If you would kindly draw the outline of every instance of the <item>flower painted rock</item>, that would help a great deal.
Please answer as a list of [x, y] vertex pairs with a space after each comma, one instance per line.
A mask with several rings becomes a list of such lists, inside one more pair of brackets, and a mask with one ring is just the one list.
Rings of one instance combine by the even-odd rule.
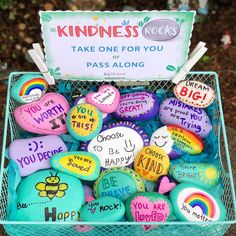
[[133, 170], [129, 168], [123, 167], [119, 167], [115, 168], [112, 168], [108, 170], [105, 170], [96, 181], [94, 185], [94, 193], [96, 198], [103, 196], [112, 196], [122, 201], [126, 200], [129, 196], [136, 192], [141, 192], [145, 191], [145, 189], [143, 181], [141, 177]]
[[178, 218], [179, 220], [184, 221], [199, 221], [203, 222], [216, 221], [223, 221], [226, 217], [226, 210], [224, 205], [220, 199], [209, 192], [205, 189], [196, 185], [188, 183], [181, 183], [172, 190], [170, 194], [170, 199], [173, 207], [174, 213]]
[[100, 197], [93, 201], [87, 204], [82, 208], [80, 218], [81, 216], [82, 221], [99, 222], [115, 222], [120, 221], [123, 217], [125, 213], [125, 207], [123, 203], [123, 202], [116, 198], [109, 196], [103, 196], [105, 197]]
[[29, 132], [40, 134], [54, 134], [59, 135], [67, 132], [66, 121], [66, 115], [69, 110], [69, 104], [67, 100], [61, 95], [56, 93], [47, 93], [38, 101], [33, 102], [29, 104], [26, 104], [16, 108], [14, 112], [14, 116], [16, 121], [21, 128]]
[[152, 134], [150, 142], [150, 145], [155, 145], [159, 147], [163, 148], [170, 158], [173, 159], [178, 157], [187, 153], [192, 155], [196, 155], [201, 153], [203, 150], [204, 145], [202, 139], [194, 133], [178, 126], [174, 125], [167, 125], [158, 129]]
[[97, 179], [100, 173], [100, 162], [97, 156], [91, 153], [87, 152], [76, 151], [74, 152], [67, 152], [59, 153], [53, 156], [50, 161], [52, 167], [56, 170], [72, 175], [76, 177], [84, 180], [88, 180], [92, 181]]
[[157, 115], [159, 107], [158, 104], [156, 96], [153, 93], [149, 92], [141, 91], [143, 92], [135, 92], [129, 93], [122, 95], [121, 96], [118, 108], [117, 109], [113, 114], [113, 115], [119, 119], [126, 120], [134, 121], [147, 120]]
[[162, 175], [164, 176], [160, 176], [158, 179], [156, 187], [156, 191], [161, 194], [165, 195], [169, 195], [170, 191], [175, 187], [176, 187], [177, 184], [171, 177], [167, 175]]
[[18, 166], [21, 176], [26, 176], [32, 174], [32, 173], [42, 169], [47, 169], [51, 168], [50, 162], [50, 158], [54, 155], [58, 153], [67, 151], [67, 147], [60, 137], [53, 135], [49, 135], [47, 136], [37, 137], [26, 139], [19, 139], [15, 140], [10, 144], [9, 149], [9, 156]]
[[164, 124], [170, 124], [177, 125], [190, 131], [194, 132], [202, 138], [205, 138], [209, 133], [212, 129], [212, 126], [209, 118], [207, 114], [204, 109], [200, 108], [196, 108], [189, 105], [187, 105], [180, 101], [176, 98], [172, 97], [173, 98], [168, 98], [163, 101], [160, 106], [159, 115], [160, 121]]
[[11, 92], [11, 97], [15, 100], [20, 103], [30, 103], [40, 99], [46, 92], [48, 87], [48, 85], [46, 81], [42, 75], [41, 74], [33, 73], [28, 73], [23, 75], [12, 85]]
[[170, 160], [168, 156], [165, 151], [161, 148], [156, 146], [146, 146], [139, 152], [135, 159], [134, 164], [134, 168], [137, 173], [142, 177], [150, 181], [157, 181], [158, 178], [163, 175], [167, 175], [169, 170], [170, 164]]
[[68, 131], [69, 131], [72, 136], [76, 139], [82, 141], [86, 141], [90, 140], [97, 135], [100, 131], [102, 127], [103, 119], [102, 120], [102, 115], [99, 109], [94, 106], [90, 104], [79, 104], [79, 105], [72, 107], [68, 113], [66, 122], [67, 122]]

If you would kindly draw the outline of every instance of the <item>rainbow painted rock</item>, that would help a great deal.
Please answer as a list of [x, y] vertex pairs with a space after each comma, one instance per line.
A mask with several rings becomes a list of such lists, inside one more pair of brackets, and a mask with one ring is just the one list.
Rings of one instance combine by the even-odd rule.
[[129, 93], [122, 95], [121, 96], [118, 108], [117, 109], [113, 114], [118, 119], [134, 121], [147, 120], [152, 118], [156, 116], [158, 112], [159, 107], [156, 96], [153, 93], [149, 92], [141, 91], [143, 92], [135, 92]]
[[69, 110], [69, 104], [67, 100], [61, 95], [56, 93], [47, 93], [38, 101], [23, 105], [15, 109], [14, 114], [15, 119], [19, 126], [26, 131], [38, 134], [54, 134], [58, 135], [63, 134], [67, 132], [66, 122], [66, 115]]
[[118, 122], [107, 126], [104, 126], [101, 132], [89, 142], [81, 144], [81, 150], [88, 151], [95, 154], [100, 160], [102, 169], [105, 169], [122, 166], [129, 167], [133, 165], [134, 159], [140, 150], [145, 146], [149, 145], [149, 141], [148, 137], [142, 129], [134, 124], [130, 122]]
[[10, 144], [9, 149], [9, 156], [18, 166], [21, 176], [26, 176], [32, 174], [32, 173], [42, 169], [46, 169], [51, 168], [50, 162], [50, 158], [54, 155], [61, 152], [67, 151], [67, 147], [61, 138], [55, 135], [47, 135], [49, 136], [44, 136], [31, 138], [27, 139], [19, 139], [15, 140]]
[[54, 169], [74, 176], [81, 179], [86, 180], [92, 181], [97, 179], [100, 173], [100, 162], [97, 156], [91, 153], [87, 152], [75, 151], [77, 152], [67, 152], [59, 153], [53, 156], [50, 161], [51, 165]]
[[33, 73], [29, 73], [21, 76], [13, 85], [11, 89], [11, 97], [15, 100], [20, 103], [30, 103], [40, 99], [46, 92], [48, 87], [47, 81], [44, 78], [41, 74]]
[[204, 145], [202, 140], [194, 133], [178, 126], [174, 125], [167, 125], [158, 129], [152, 134], [150, 142], [150, 145], [155, 145], [162, 148], [168, 155], [171, 159], [177, 158], [178, 157], [187, 153], [192, 155], [196, 155], [201, 153], [203, 150]]
[[163, 175], [162, 177], [161, 175], [158, 179], [156, 187], [156, 192], [157, 192], [164, 195], [169, 195], [170, 191], [174, 188], [175, 188], [177, 184], [171, 177], [167, 175]]
[[196, 185], [188, 183], [181, 183], [172, 190], [170, 194], [170, 199], [173, 207], [174, 213], [179, 220], [184, 221], [198, 221], [202, 222], [217, 221], [221, 221], [225, 220], [226, 216], [226, 210], [224, 205], [220, 199], [216, 196], [215, 196], [205, 189]]
[[123, 167], [118, 167], [116, 168], [112, 168], [101, 173], [100, 177], [97, 179], [94, 185], [94, 193], [96, 198], [103, 196], [112, 196], [122, 201], [126, 200], [131, 195], [136, 192], [143, 192], [145, 191], [145, 187], [142, 178], [133, 170], [129, 168]]
[[171, 97], [173, 98], [168, 98], [163, 101], [160, 106], [159, 115], [160, 121], [164, 124], [168, 124], [177, 125], [190, 131], [194, 132], [198, 135], [203, 138], [207, 137], [207, 136], [212, 129], [212, 126], [209, 118], [207, 114], [204, 109], [200, 108], [193, 107], [189, 105], [185, 104], [177, 99], [178, 98]]

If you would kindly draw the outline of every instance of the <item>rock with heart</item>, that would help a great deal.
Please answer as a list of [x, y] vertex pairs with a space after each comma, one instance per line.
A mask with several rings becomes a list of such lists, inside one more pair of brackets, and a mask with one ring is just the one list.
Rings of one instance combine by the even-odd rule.
[[93, 201], [87, 204], [82, 208], [80, 218], [81, 216], [82, 221], [99, 222], [115, 222], [120, 221], [123, 217], [125, 213], [125, 207], [123, 203], [123, 202], [116, 198], [109, 196], [103, 196], [105, 197], [100, 197]]
[[133, 170], [129, 168], [123, 167], [118, 167], [116, 168], [112, 168], [108, 170], [105, 170], [96, 181], [94, 184], [94, 193], [96, 198], [103, 196], [112, 196], [122, 201], [124, 201], [131, 195], [136, 192], [143, 192], [145, 191], [145, 187], [142, 178]]
[[203, 150], [204, 144], [200, 137], [194, 133], [178, 126], [174, 125], [167, 125], [158, 129], [152, 134], [150, 142], [150, 145], [155, 145], [164, 149], [168, 156], [172, 159], [176, 158], [187, 153], [191, 155], [195, 155], [200, 154]]
[[224, 205], [220, 199], [216, 196], [212, 194], [204, 188], [198, 186], [194, 184], [186, 183], [181, 183], [172, 190], [170, 194], [170, 199], [173, 207], [174, 213], [178, 218], [179, 220], [184, 221], [196, 221], [201, 222], [220, 221], [224, 221], [226, 217], [226, 210]]
[[168, 124], [177, 125], [190, 131], [194, 132], [199, 136], [202, 138], [206, 138], [212, 129], [212, 126], [209, 118], [205, 110], [201, 108], [199, 108], [193, 107], [182, 102], [177, 99], [177, 98], [172, 97], [166, 99], [162, 102], [160, 106], [159, 115], [160, 121], [164, 124]]
[[162, 175], [164, 176], [160, 176], [158, 179], [156, 187], [156, 191], [161, 194], [165, 195], [169, 195], [170, 191], [175, 187], [176, 187], [177, 184], [171, 177], [167, 175]]
[[98, 92], [92, 93], [86, 95], [86, 101], [91, 104], [97, 107], [103, 112], [107, 113], [111, 113], [115, 111], [117, 108], [119, 104], [120, 98], [120, 94], [118, 90], [113, 86], [109, 85], [104, 85], [100, 87], [99, 86]]
[[168, 156], [165, 151], [161, 148], [156, 146], [146, 146], [139, 152], [135, 159], [134, 164], [134, 168], [135, 170], [139, 175], [147, 180], [152, 181], [157, 181], [159, 177], [163, 175], [167, 175], [169, 170], [170, 164], [170, 160]]
[[55, 154], [67, 151], [67, 147], [61, 138], [55, 135], [48, 135], [46, 136], [37, 137], [26, 139], [19, 139], [15, 140], [10, 144], [9, 149], [9, 155], [12, 160], [18, 165], [19, 171], [21, 176], [26, 176], [32, 174], [32, 173], [42, 169], [47, 169], [51, 168], [50, 162], [50, 158]]
[[38, 101], [23, 105], [15, 109], [14, 114], [15, 119], [19, 126], [26, 131], [38, 134], [54, 134], [58, 135], [63, 134], [67, 132], [66, 121], [66, 115], [70, 107], [68, 102], [62, 95], [55, 93], [47, 93]]
[[100, 162], [97, 156], [91, 153], [87, 152], [77, 151], [73, 151], [75, 152], [65, 152], [56, 154], [52, 157], [50, 161], [51, 165], [54, 169], [74, 176], [83, 180], [87, 180], [92, 181], [97, 179], [100, 173]]
[[88, 151], [97, 155], [100, 160], [102, 169], [107, 169], [109, 168], [122, 166], [125, 167], [133, 167], [134, 158], [143, 147], [149, 145], [149, 140], [147, 135], [141, 128], [134, 124], [130, 122], [119, 122], [108, 125], [109, 126], [104, 126], [100, 133], [89, 142], [81, 144], [81, 150]]
[[85, 196], [85, 200], [87, 204], [88, 203], [96, 199], [94, 197], [93, 195], [93, 191], [92, 188], [86, 185], [83, 185], [84, 192]]
[[159, 108], [159, 107], [156, 96], [153, 93], [149, 92], [142, 91], [138, 92], [134, 92], [121, 95], [121, 97], [118, 108], [117, 109], [113, 114], [118, 119], [134, 121], [147, 120], [152, 118], [156, 116], [158, 112]]

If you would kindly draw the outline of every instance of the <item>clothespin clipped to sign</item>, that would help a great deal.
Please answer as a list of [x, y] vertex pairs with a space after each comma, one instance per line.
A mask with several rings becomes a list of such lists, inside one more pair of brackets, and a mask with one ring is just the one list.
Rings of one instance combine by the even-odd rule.
[[48, 69], [46, 64], [46, 60], [42, 49], [39, 43], [36, 43], [32, 45], [33, 47], [33, 49], [28, 50], [28, 52], [31, 57], [37, 66], [40, 71], [41, 72], [48, 83], [50, 85], [56, 84], [54, 79], [50, 73]]
[[182, 80], [184, 80], [186, 75], [191, 69], [199, 60], [205, 53], [207, 50], [206, 46], [205, 48], [206, 43], [200, 41], [191, 53], [188, 60], [185, 63], [178, 73], [173, 77], [172, 82], [176, 84], [180, 82]]

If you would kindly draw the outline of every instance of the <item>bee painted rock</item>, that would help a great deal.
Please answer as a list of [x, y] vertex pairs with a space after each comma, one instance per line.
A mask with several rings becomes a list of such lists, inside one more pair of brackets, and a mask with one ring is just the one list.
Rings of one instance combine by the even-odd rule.
[[168, 156], [172, 159], [176, 158], [187, 153], [192, 155], [196, 155], [201, 153], [203, 150], [204, 145], [202, 139], [194, 133], [178, 126], [174, 125], [167, 125], [158, 129], [152, 134], [150, 142], [150, 145], [155, 145], [164, 149]]
[[100, 162], [97, 156], [88, 152], [77, 151], [73, 152], [67, 152], [59, 153], [53, 156], [50, 161], [51, 165], [54, 169], [74, 176], [81, 179], [86, 180], [92, 181], [97, 179], [100, 173]]
[[44, 136], [31, 138], [27, 139], [19, 139], [15, 140], [10, 144], [9, 149], [9, 156], [18, 166], [21, 176], [26, 176], [31, 174], [36, 171], [43, 169], [47, 169], [51, 168], [50, 162], [50, 158], [54, 155], [61, 152], [67, 151], [67, 147], [60, 137], [55, 135], [47, 135], [49, 136]]
[[220, 172], [218, 168], [214, 165], [213, 164], [193, 163], [184, 163], [182, 164], [175, 164], [171, 166], [170, 171], [170, 172], [174, 179], [178, 182], [184, 182], [196, 184], [203, 187], [208, 188], [214, 187], [218, 182], [220, 177]]
[[173, 207], [174, 213], [179, 220], [184, 221], [197, 221], [204, 222], [217, 221], [221, 221], [225, 220], [226, 216], [226, 210], [224, 205], [220, 199], [209, 192], [204, 188], [198, 186], [194, 184], [186, 183], [181, 183], [172, 190], [170, 194], [170, 199]]
[[17, 197], [16, 201], [13, 205], [9, 215], [10, 220], [21, 221], [40, 221], [51, 222], [55, 221], [60, 222], [76, 222], [80, 215], [80, 211], [84, 203], [85, 203], [85, 199], [82, 185], [79, 179], [69, 175], [50, 169], [36, 172], [31, 175], [24, 178], [20, 183], [17, 189]]
[[143, 130], [134, 124], [130, 122], [118, 122], [107, 126], [104, 126], [101, 132], [89, 142], [81, 144], [81, 150], [88, 151], [95, 154], [100, 160], [102, 169], [105, 169], [122, 166], [126, 167], [133, 166], [134, 158], [143, 147], [149, 145], [149, 141], [148, 137]]
[[30, 103], [40, 99], [46, 92], [48, 87], [48, 85], [46, 81], [42, 75], [41, 74], [33, 73], [29, 73], [21, 76], [13, 85], [11, 89], [11, 97], [15, 100], [20, 103]]
[[156, 146], [146, 146], [139, 152], [135, 159], [134, 164], [134, 168], [135, 170], [139, 175], [147, 180], [152, 181], [157, 181], [158, 178], [163, 175], [167, 175], [169, 170], [170, 164], [170, 160], [168, 156], [165, 151], [161, 148]]
[[202, 138], [208, 137], [207, 136], [212, 129], [212, 126], [209, 118], [207, 114], [204, 109], [200, 108], [193, 107], [189, 105], [185, 104], [177, 99], [178, 98], [171, 97], [173, 98], [168, 98], [163, 101], [160, 106], [159, 115], [160, 121], [164, 124], [168, 124], [177, 125], [190, 131], [194, 132]]
[[122, 95], [121, 96], [118, 108], [117, 109], [113, 114], [116, 118], [124, 120], [134, 121], [147, 120], [152, 118], [156, 116], [158, 112], [159, 106], [155, 94], [148, 92], [143, 91], [141, 92], [135, 92], [129, 93]]
[[158, 179], [156, 187], [156, 192], [157, 192], [164, 195], [169, 195], [170, 191], [175, 187], [176, 187], [177, 183], [169, 176], [167, 175], [162, 175], [164, 176], [160, 176]]
[[94, 185], [94, 193], [96, 198], [103, 196], [112, 196], [122, 201], [126, 200], [129, 196], [136, 192], [143, 192], [145, 191], [145, 187], [142, 178], [133, 170], [129, 168], [123, 167], [118, 167], [116, 168], [112, 168], [108, 170], [105, 170], [96, 181]]
[[61, 95], [56, 93], [47, 93], [38, 101], [23, 105], [15, 109], [14, 114], [15, 119], [19, 126], [26, 131], [38, 134], [54, 134], [58, 135], [63, 134], [67, 132], [66, 122], [66, 115], [69, 110], [69, 104], [67, 100]]
[[103, 121], [102, 115], [100, 110], [94, 106], [90, 104], [79, 104], [79, 105], [72, 107], [68, 113], [66, 123], [67, 121], [67, 125], [69, 133], [76, 139], [82, 141], [86, 141], [90, 140], [97, 135], [100, 131], [102, 127]]

